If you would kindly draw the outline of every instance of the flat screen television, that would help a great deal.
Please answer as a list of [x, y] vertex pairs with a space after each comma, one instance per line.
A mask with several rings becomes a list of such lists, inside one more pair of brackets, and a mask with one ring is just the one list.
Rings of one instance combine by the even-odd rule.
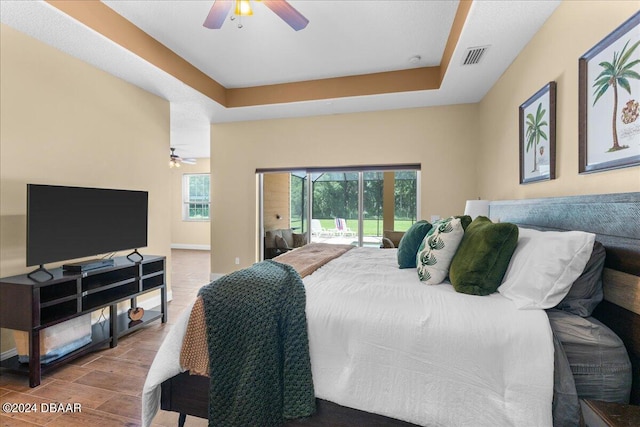
[[146, 247], [148, 234], [148, 191], [138, 191], [32, 184], [27, 184], [27, 266], [43, 265], [49, 263], [87, 257], [119, 251]]

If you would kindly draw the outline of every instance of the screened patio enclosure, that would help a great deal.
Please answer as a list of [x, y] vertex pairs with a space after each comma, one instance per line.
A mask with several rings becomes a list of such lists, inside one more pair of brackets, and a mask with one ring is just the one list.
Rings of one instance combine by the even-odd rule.
[[[360, 246], [380, 246], [384, 230], [405, 231], [418, 219], [418, 168], [413, 167], [405, 169], [387, 167], [382, 170], [365, 169], [297, 171], [284, 172], [279, 171], [274, 175], [264, 172], [263, 181], [262, 225], [264, 230], [289, 227], [296, 233], [306, 233], [309, 242], [345, 243]], [[288, 184], [288, 211], [285, 219], [281, 213], [272, 213], [277, 210], [284, 211], [286, 206], [273, 207], [273, 203], [282, 203], [285, 194], [282, 188]], [[282, 193], [279, 197], [269, 193]], [[289, 182], [284, 182], [286, 173]]]

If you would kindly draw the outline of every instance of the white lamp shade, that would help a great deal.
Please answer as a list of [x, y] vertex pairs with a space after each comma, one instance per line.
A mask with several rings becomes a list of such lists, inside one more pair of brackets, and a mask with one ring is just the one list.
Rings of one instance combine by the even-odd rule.
[[472, 220], [479, 216], [489, 216], [489, 200], [467, 200], [466, 203], [464, 214], [471, 216]]

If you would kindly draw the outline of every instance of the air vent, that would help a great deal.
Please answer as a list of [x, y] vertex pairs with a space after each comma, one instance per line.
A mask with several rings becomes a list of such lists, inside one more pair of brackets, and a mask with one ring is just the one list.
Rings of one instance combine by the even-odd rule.
[[464, 57], [462, 65], [474, 65], [479, 63], [490, 46], [481, 46], [477, 47], [468, 48]]

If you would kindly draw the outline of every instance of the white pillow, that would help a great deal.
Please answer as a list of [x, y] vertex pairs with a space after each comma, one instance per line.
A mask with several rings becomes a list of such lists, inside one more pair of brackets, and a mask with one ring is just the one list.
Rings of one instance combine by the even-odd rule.
[[464, 230], [459, 218], [450, 217], [448, 218], [434, 222], [432, 227], [423, 240], [419, 248], [416, 259], [418, 275], [421, 281], [427, 284], [438, 284], [443, 282], [446, 278], [448, 274], [451, 262], [464, 235]]
[[519, 236], [517, 245], [498, 292], [513, 301], [519, 309], [545, 309], [554, 307], [564, 298], [569, 291], [572, 284], [582, 273], [591, 255], [595, 238], [595, 234], [578, 231], [559, 232], [555, 231], [540, 231], [523, 228], [519, 228]]

